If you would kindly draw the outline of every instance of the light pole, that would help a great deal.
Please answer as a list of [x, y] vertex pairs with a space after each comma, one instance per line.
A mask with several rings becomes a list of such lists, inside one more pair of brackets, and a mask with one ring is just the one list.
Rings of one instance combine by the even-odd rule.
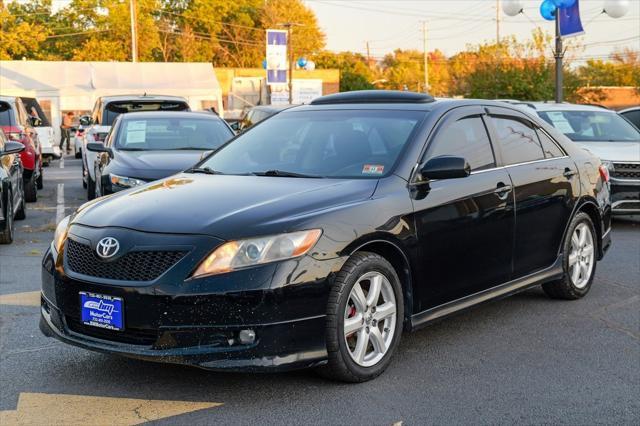
[[555, 50], [554, 54], [555, 60], [555, 103], [563, 103], [563, 58], [564, 54], [563, 49], [563, 44], [560, 27], [560, 14], [556, 10], [555, 17]]
[[138, 57], [137, 46], [137, 9], [136, 0], [130, 0], [130, 15], [131, 37], [131, 44], [132, 62], [137, 62]]
[[290, 22], [285, 22], [278, 25], [287, 29], [287, 45], [289, 56], [288, 82], [289, 98], [289, 105], [293, 104], [293, 87], [292, 83], [293, 77], [294, 57], [294, 53], [292, 43], [292, 26], [302, 26], [302, 24]]

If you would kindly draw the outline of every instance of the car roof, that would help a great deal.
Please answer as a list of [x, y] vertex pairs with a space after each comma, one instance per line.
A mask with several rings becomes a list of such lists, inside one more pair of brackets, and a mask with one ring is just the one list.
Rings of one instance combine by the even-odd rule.
[[16, 98], [15, 96], [0, 96], [0, 101], [1, 101], [9, 103], [14, 103]]
[[144, 112], [130, 112], [119, 116], [123, 120], [131, 120], [155, 118], [197, 118], [222, 120], [219, 116], [212, 113], [201, 111], [146, 111]]
[[635, 106], [623, 109], [624, 110], [617, 111], [620, 113], [625, 113], [640, 110], [640, 104], [639, 106]]
[[149, 95], [145, 94], [139, 95], [134, 94], [130, 95], [122, 95], [100, 96], [99, 98], [102, 102], [125, 101], [151, 101], [158, 100], [163, 101], [163, 100], [187, 102], [184, 97], [167, 95]]
[[514, 102], [509, 101], [508, 104], [530, 108], [539, 112], [554, 111], [580, 111], [589, 112], [587, 111], [596, 112], [608, 112], [615, 113], [604, 106], [579, 104], [548, 102], [528, 102], [530, 101]]
[[291, 108], [296, 106], [300, 106], [297, 104], [292, 105], [286, 104], [282, 104], [284, 105], [260, 105], [250, 108], [250, 111], [256, 111], [273, 112], [277, 112]]

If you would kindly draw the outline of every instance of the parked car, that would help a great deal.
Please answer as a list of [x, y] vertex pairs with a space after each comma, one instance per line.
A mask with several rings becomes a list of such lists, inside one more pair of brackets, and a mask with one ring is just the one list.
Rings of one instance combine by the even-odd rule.
[[28, 114], [34, 117], [34, 113], [37, 120], [31, 121], [37, 133], [41, 148], [43, 165], [49, 165], [51, 160], [61, 158], [61, 152], [59, 147], [55, 140], [54, 135], [53, 128], [42, 108], [36, 98], [30, 97], [20, 97]]
[[563, 133], [570, 139], [599, 157], [608, 168], [611, 178], [611, 197], [614, 215], [640, 214], [640, 130], [632, 125], [615, 112], [602, 107], [570, 104], [542, 103], [533, 103], [529, 104], [540, 117]]
[[91, 116], [84, 116], [80, 118], [80, 125], [86, 126], [83, 143], [85, 144], [81, 153], [83, 161], [83, 186], [87, 188], [88, 199], [93, 199], [95, 195], [95, 178], [94, 174], [96, 154], [85, 149], [87, 143], [103, 143], [116, 117], [123, 113], [151, 111], [190, 111], [189, 105], [185, 98], [173, 96], [155, 95], [148, 95], [130, 95], [106, 96], [98, 98], [94, 106]]
[[282, 111], [292, 107], [292, 105], [285, 104], [287, 105], [262, 105], [253, 107], [246, 112], [240, 120], [232, 124], [232, 128], [236, 131], [244, 131], [250, 127]]
[[41, 326], [42, 333], [83, 348], [142, 359], [196, 365], [204, 368], [255, 371], [317, 367], [328, 377], [355, 383], [371, 379], [384, 371], [398, 347], [402, 332], [413, 330], [454, 312], [540, 284], [551, 298], [578, 299], [589, 293], [597, 263], [610, 245], [610, 211], [607, 170], [599, 159], [576, 145], [537, 116], [502, 103], [473, 100], [438, 100], [421, 93], [365, 91], [343, 93], [317, 98], [308, 105], [291, 108], [246, 131], [186, 172], [90, 202], [62, 221], [43, 260]]
[[20, 154], [24, 170], [23, 174], [25, 198], [27, 202], [32, 202], [37, 201], [37, 190], [43, 187], [42, 155], [37, 130], [33, 127], [25, 108], [19, 97], [0, 96], [0, 127], [4, 132], [8, 140], [20, 142], [25, 146], [25, 150]]
[[[79, 125], [76, 129], [73, 135], [73, 142], [74, 156], [77, 160], [82, 158], [82, 150], [85, 143], [85, 128], [83, 125]], [[84, 175], [84, 167], [83, 169], [83, 177]]]
[[143, 112], [132, 114], [124, 114], [116, 118], [104, 144], [94, 143], [87, 144], [87, 150], [99, 152], [95, 163], [96, 186], [94, 195], [97, 197], [137, 186], [175, 174], [192, 166], [202, 159], [203, 154], [213, 152], [233, 137], [234, 133], [219, 116], [208, 113], [184, 112]]
[[636, 128], [640, 129], [640, 106], [636, 106], [619, 111], [620, 116], [621, 115], [633, 124]]
[[8, 140], [2, 130], [0, 130], [0, 244], [8, 244], [12, 242], [14, 237], [14, 219], [19, 220], [25, 219], [26, 215], [25, 200], [23, 188], [24, 184], [22, 179], [23, 169], [19, 154], [25, 149], [24, 145], [18, 142]]

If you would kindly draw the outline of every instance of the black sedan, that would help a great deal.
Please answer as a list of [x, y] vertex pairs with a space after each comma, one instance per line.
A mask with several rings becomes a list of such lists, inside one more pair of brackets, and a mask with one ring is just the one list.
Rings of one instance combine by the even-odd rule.
[[454, 312], [540, 284], [551, 298], [577, 299], [586, 295], [592, 285], [596, 264], [610, 244], [610, 207], [607, 169], [594, 157], [535, 116], [496, 101], [438, 100], [418, 93], [365, 91], [331, 95], [280, 113], [256, 125], [184, 173], [86, 204], [61, 222], [43, 262], [41, 329], [45, 334], [83, 348], [148, 360], [195, 365], [203, 368], [251, 371], [316, 367], [324, 376], [355, 383], [377, 377], [389, 364], [404, 331], [411, 331]]
[[24, 145], [18, 142], [8, 141], [3, 131], [0, 128], [0, 244], [8, 244], [12, 242], [14, 234], [14, 219], [20, 220], [25, 219], [26, 215], [23, 174], [23, 168], [19, 154], [25, 149]]
[[211, 114], [190, 112], [142, 112], [120, 115], [115, 121], [104, 143], [87, 143], [87, 149], [99, 153], [95, 165], [96, 180], [94, 198], [137, 186], [172, 175], [195, 164], [206, 154], [214, 151], [234, 136], [234, 132], [220, 117]]

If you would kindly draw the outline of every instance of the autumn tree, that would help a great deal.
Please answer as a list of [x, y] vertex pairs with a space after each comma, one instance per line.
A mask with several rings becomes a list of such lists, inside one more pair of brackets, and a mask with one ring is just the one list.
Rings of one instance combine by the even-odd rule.
[[366, 58], [362, 55], [357, 53], [347, 52], [336, 53], [323, 51], [311, 57], [315, 63], [317, 68], [332, 69], [340, 69], [340, 91], [348, 91], [374, 89], [373, 83], [377, 78], [377, 72], [369, 66]]

